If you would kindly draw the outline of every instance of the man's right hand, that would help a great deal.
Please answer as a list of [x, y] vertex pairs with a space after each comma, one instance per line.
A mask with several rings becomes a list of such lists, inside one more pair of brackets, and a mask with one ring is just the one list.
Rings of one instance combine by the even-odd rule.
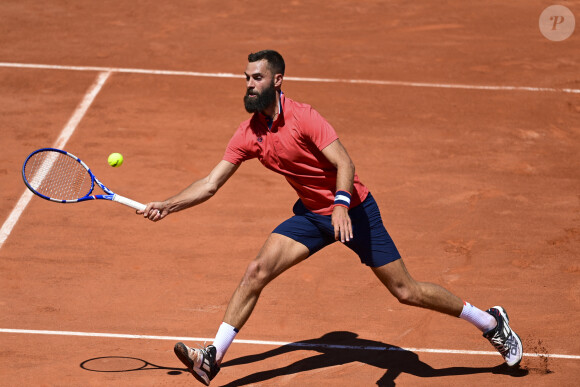
[[168, 207], [165, 202], [151, 202], [147, 204], [147, 207], [142, 211], [136, 211], [137, 215], [142, 215], [152, 221], [156, 222], [164, 218], [169, 215], [169, 211]]

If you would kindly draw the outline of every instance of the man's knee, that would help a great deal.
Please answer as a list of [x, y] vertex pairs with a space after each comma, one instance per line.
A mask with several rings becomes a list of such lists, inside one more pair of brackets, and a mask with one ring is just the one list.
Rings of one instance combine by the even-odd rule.
[[248, 286], [260, 288], [264, 286], [262, 284], [264, 281], [265, 275], [264, 271], [263, 266], [259, 261], [255, 260], [248, 265], [246, 271], [242, 280], [242, 284]]
[[272, 275], [268, 269], [269, 266], [263, 262], [260, 258], [258, 258], [251, 262], [250, 262], [243, 277], [241, 285], [246, 286], [255, 291], [260, 291], [272, 280]]
[[412, 291], [411, 291], [407, 288], [397, 288], [393, 293], [393, 294], [401, 304], [409, 305], [413, 305], [416, 301], [415, 302], [416, 298], [414, 295]]
[[412, 283], [402, 284], [394, 286], [390, 289], [392, 294], [394, 295], [401, 304], [416, 306], [421, 305], [421, 290], [417, 283]]
[[421, 288], [419, 283], [417, 282], [410, 276], [401, 260], [398, 260], [391, 263], [373, 270], [377, 276], [390, 292], [400, 303], [408, 305], [418, 305], [421, 301]]
[[256, 258], [248, 265], [242, 281], [240, 285], [249, 287], [253, 291], [261, 291], [266, 285], [283, 272], [294, 265], [303, 260], [308, 256], [308, 249], [303, 245], [285, 236], [275, 234], [271, 234]]

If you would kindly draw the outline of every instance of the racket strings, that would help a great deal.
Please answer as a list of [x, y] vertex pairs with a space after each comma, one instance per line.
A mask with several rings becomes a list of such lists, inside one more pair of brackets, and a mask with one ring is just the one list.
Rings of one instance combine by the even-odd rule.
[[35, 154], [29, 159], [25, 167], [25, 177], [33, 189], [42, 195], [59, 200], [73, 200], [88, 195], [92, 189], [92, 180], [87, 170], [75, 159], [65, 154], [53, 151], [44, 151]]

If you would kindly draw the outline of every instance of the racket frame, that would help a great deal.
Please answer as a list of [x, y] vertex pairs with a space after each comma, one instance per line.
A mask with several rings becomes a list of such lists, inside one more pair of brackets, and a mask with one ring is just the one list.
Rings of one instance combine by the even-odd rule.
[[[28, 189], [41, 198], [58, 203], [74, 203], [92, 200], [108, 200], [120, 203], [141, 211], [142, 211], [147, 207], [143, 204], [117, 194], [112, 191], [102, 183], [98, 179], [89, 168], [88, 165], [79, 158], [69, 152], [55, 148], [40, 148], [31, 153], [26, 159], [22, 168], [22, 174], [23, 180]], [[85, 168], [91, 179], [91, 188], [85, 196], [75, 199], [64, 200], [62, 199], [56, 199], [42, 194], [36, 191], [31, 185], [26, 178], [25, 169], [29, 159], [36, 154], [45, 151], [51, 151], [63, 154], [75, 160]], [[91, 195], [95, 186], [95, 182], [106, 194], [95, 194]]]

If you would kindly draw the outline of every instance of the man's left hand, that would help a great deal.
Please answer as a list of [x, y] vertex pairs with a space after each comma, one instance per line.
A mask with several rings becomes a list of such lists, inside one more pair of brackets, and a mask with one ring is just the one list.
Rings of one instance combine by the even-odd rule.
[[348, 209], [345, 207], [336, 205], [333, 210], [331, 221], [334, 228], [335, 240], [339, 240], [343, 243], [350, 241], [353, 237], [353, 233], [351, 220], [348, 213]]

